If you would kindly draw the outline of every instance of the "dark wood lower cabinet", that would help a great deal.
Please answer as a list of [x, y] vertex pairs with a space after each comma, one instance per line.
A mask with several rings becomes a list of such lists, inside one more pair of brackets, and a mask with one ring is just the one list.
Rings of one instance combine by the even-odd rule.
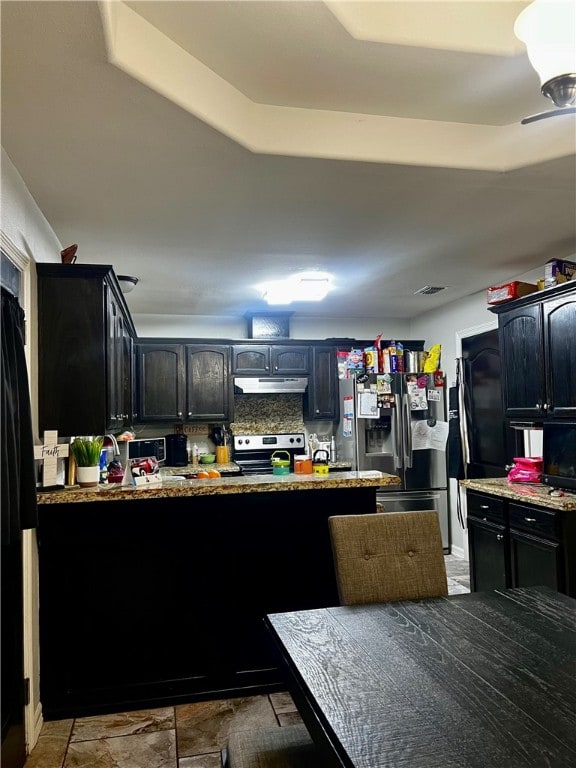
[[336, 510], [375, 510], [375, 488], [342, 490], [304, 491], [43, 505], [39, 506], [41, 698], [46, 719], [87, 715], [194, 700], [281, 690], [286, 684], [263, 625], [264, 614], [339, 604], [326, 518]]
[[576, 513], [572, 511], [563, 512], [534, 505], [516, 503], [503, 498], [468, 490], [467, 495], [469, 553], [472, 591], [481, 591], [512, 587], [546, 586], [576, 598]]
[[547, 586], [561, 592], [565, 592], [565, 583], [562, 556], [562, 546], [559, 542], [540, 539], [519, 531], [510, 530], [511, 567], [511, 581], [513, 586]]
[[468, 522], [469, 552], [471, 591], [483, 591], [503, 588], [507, 587], [507, 556], [505, 527], [483, 522], [469, 517]]

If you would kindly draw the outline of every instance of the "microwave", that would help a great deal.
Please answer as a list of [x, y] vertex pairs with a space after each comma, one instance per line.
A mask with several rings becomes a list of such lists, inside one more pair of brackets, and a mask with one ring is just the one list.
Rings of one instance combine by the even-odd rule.
[[576, 421], [559, 421], [544, 421], [542, 442], [543, 464], [542, 482], [552, 487], [576, 491]]
[[166, 456], [166, 441], [164, 437], [157, 437], [159, 438], [135, 439], [127, 441], [121, 441], [118, 443], [120, 452], [121, 460], [123, 464], [129, 459], [138, 459], [150, 457], [155, 457], [159, 463], [164, 463]]

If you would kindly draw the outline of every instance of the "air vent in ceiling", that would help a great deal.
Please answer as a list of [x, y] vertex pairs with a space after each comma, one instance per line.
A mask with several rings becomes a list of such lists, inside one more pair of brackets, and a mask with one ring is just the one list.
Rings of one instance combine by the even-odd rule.
[[424, 286], [424, 287], [414, 292], [416, 296], [416, 294], [426, 295], [430, 295], [435, 294], [443, 290], [445, 290], [446, 286]]

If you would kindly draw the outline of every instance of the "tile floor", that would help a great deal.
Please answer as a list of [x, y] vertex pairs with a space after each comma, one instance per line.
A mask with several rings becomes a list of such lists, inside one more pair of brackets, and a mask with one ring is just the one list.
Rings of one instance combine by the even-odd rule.
[[[179, 705], [148, 710], [46, 722], [43, 726], [39, 740], [26, 763], [25, 768], [220, 768], [220, 749], [225, 745], [228, 735], [235, 731], [276, 725], [280, 727], [302, 721], [288, 692]], [[449, 594], [469, 592], [469, 577], [468, 562], [451, 555], [446, 555]]]

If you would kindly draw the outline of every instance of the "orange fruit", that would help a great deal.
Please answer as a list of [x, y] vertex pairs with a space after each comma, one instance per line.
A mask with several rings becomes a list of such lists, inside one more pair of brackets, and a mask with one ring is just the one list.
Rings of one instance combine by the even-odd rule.
[[221, 473], [217, 470], [215, 469], [211, 469], [209, 470], [208, 471], [208, 476], [211, 478], [219, 478], [221, 477]]
[[197, 477], [199, 479], [205, 479], [210, 477], [209, 473], [205, 470], [200, 470], [199, 472], [198, 470]]

